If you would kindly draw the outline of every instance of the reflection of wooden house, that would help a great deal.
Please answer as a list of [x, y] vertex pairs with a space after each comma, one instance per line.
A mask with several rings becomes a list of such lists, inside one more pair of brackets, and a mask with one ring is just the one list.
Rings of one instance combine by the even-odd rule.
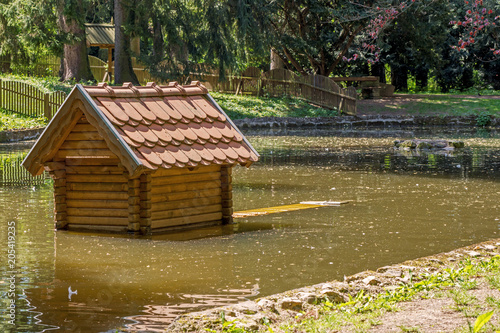
[[232, 221], [232, 200], [231, 169], [236, 164], [247, 166], [258, 160], [258, 155], [201, 84], [195, 82], [187, 86], [180, 86], [175, 83], [160, 87], [153, 83], [143, 87], [136, 87], [126, 83], [121, 87], [111, 87], [104, 83], [96, 87], [76, 86], [61, 107], [22, 164], [34, 175], [42, 173], [44, 168], [48, 170], [54, 179], [55, 220], [57, 229], [81, 229], [117, 232], [131, 232], [149, 234], [181, 227], [220, 224]]

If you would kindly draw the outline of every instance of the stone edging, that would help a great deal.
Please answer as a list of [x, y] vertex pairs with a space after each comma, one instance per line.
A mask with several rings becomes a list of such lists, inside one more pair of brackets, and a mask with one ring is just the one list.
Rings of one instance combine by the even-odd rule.
[[13, 130], [11, 131], [0, 131], [0, 143], [13, 142], [29, 140], [35, 139], [39, 137], [44, 130], [46, 128], [36, 128], [34, 129]]
[[[286, 117], [270, 117], [237, 119], [232, 121], [241, 129], [276, 128], [318, 127], [332, 127], [336, 128], [353, 127], [414, 127], [437, 126], [453, 126], [476, 127], [477, 121], [477, 116], [406, 116], [376, 115], [364, 115], [360, 116], [350, 116], [328, 117], [308, 118]], [[500, 127], [500, 118], [492, 117], [489, 127]]]
[[303, 312], [314, 311], [316, 301], [327, 299], [333, 303], [340, 303], [348, 301], [349, 296], [353, 297], [363, 289], [365, 293], [374, 294], [382, 293], [389, 289], [394, 288], [407, 281], [411, 271], [412, 279], [417, 279], [425, 274], [436, 272], [454, 265], [457, 261], [473, 257], [491, 257], [499, 254], [500, 248], [500, 239], [496, 239], [457, 249], [449, 252], [407, 261], [400, 264], [382, 267], [374, 271], [366, 271], [344, 278], [344, 282], [334, 281], [309, 286], [232, 305], [181, 315], [168, 327], [167, 332], [197, 332], [218, 331], [222, 328], [221, 315], [222, 311], [225, 316], [225, 320], [246, 331], [267, 331], [266, 324], [283, 322], [294, 318]]

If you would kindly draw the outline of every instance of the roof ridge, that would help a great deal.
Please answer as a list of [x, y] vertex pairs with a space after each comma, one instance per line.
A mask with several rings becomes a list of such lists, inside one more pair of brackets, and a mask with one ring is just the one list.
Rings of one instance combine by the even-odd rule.
[[199, 81], [192, 81], [192, 83], [188, 85], [180, 85], [175, 81], [174, 81], [165, 86], [158, 85], [154, 82], [149, 82], [144, 86], [135, 86], [129, 82], [124, 83], [122, 86], [113, 86], [109, 85], [105, 82], [100, 83], [96, 86], [83, 86], [83, 87], [91, 97], [117, 97], [115, 98], [124, 97], [153, 97], [176, 96], [182, 96], [205, 95], [208, 93], [208, 89]]

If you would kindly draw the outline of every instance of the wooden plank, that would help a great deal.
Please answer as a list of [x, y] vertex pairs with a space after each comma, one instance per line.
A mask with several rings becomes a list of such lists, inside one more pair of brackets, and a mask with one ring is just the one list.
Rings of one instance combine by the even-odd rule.
[[126, 200], [111, 200], [107, 199], [85, 200], [80, 199], [76, 200], [69, 200], [69, 198], [66, 202], [67, 208], [96, 208], [123, 209], [127, 209], [129, 205]]
[[104, 140], [92, 141], [85, 140], [82, 140], [78, 141], [66, 141], [61, 145], [60, 149], [108, 149], [108, 147], [105, 141]]
[[92, 132], [97, 131], [95, 127], [93, 125], [89, 124], [82, 124], [78, 123], [73, 127], [72, 132]]
[[197, 182], [182, 184], [165, 185], [161, 186], [156, 186], [151, 189], [151, 193], [153, 194], [153, 197], [158, 194], [170, 193], [181, 192], [189, 191], [204, 190], [215, 188], [221, 188], [221, 183], [219, 179], [215, 181], [205, 182]]
[[103, 138], [97, 131], [93, 131], [91, 132], [84, 133], [78, 132], [71, 132], [68, 136], [66, 140], [73, 141], [78, 141], [87, 140], [92, 141], [103, 140]]
[[118, 158], [105, 158], [101, 157], [89, 158], [82, 158], [77, 157], [73, 158], [70, 158], [66, 159], [66, 165], [69, 166], [117, 166], [119, 162]]
[[120, 168], [116, 166], [67, 166], [66, 169], [67, 174], [120, 174], [120, 175], [124, 173], [125, 169]]
[[91, 208], [70, 208], [68, 207], [66, 211], [68, 217], [73, 216], [99, 217], [127, 217], [128, 221], [128, 209], [113, 209]]
[[58, 158], [65, 158], [71, 156], [105, 156], [116, 157], [116, 155], [108, 149], [61, 149], [56, 152], [55, 157]]
[[[206, 214], [210, 213], [221, 212], [222, 209], [221, 204], [216, 204], [214, 205], [191, 207], [178, 209], [174, 209], [165, 211], [152, 212], [151, 217], [153, 221], [158, 220], [187, 216]], [[69, 215], [69, 210], [68, 213]]]
[[210, 197], [190, 198], [187, 200], [182, 200], [162, 202], [158, 202], [153, 204], [151, 210], [153, 212], [169, 210], [180, 208], [194, 207], [212, 205], [217, 204], [221, 204], [222, 200], [220, 196]]
[[109, 192], [101, 191], [97, 192], [89, 191], [67, 191], [66, 196], [68, 200], [128, 200], [128, 194], [126, 191], [118, 192]]
[[70, 174], [66, 176], [67, 182], [88, 183], [115, 183], [128, 182], [127, 178], [123, 175], [93, 175], [87, 174], [83, 175], [77, 174]]
[[128, 193], [128, 183], [67, 183], [66, 188], [71, 191], [95, 191], [118, 192], [123, 192]]
[[127, 226], [119, 225], [97, 225], [77, 224], [67, 224], [67, 229], [71, 231], [90, 231], [94, 232], [97, 231], [101, 232], [120, 233], [124, 233], [128, 232], [128, 224]]
[[206, 173], [220, 171], [220, 165], [211, 165], [209, 166], [204, 166], [191, 170], [191, 171], [187, 169], [159, 169], [155, 172], [152, 175], [153, 179], [156, 177], [161, 177], [174, 176], [188, 174], [193, 174]]
[[258, 216], [276, 213], [280, 213], [284, 212], [300, 210], [313, 208], [317, 208], [331, 206], [339, 206], [343, 204], [349, 203], [349, 201], [332, 202], [322, 201], [313, 201], [309, 202], [305, 202], [298, 204], [286, 205], [255, 209], [235, 212], [233, 215], [234, 218], [238, 218], [254, 216]]
[[128, 217], [125, 218], [121, 217], [103, 217], [81, 216], [67, 216], [67, 220], [69, 224], [76, 224], [99, 225], [112, 225], [117, 226], [119, 225], [128, 226]]
[[153, 221], [151, 225], [152, 229], [169, 227], [174, 226], [185, 225], [199, 223], [219, 221], [222, 219], [222, 213], [219, 212], [215, 213], [203, 214], [201, 215], [187, 216], [175, 218], [165, 219]]
[[176, 176], [164, 177], [156, 177], [152, 179], [152, 186], [160, 186], [164, 185], [181, 183], [209, 181], [216, 180], [220, 179], [220, 172], [213, 172], [211, 173], [189, 174]]
[[155, 203], [167, 201], [173, 201], [189, 199], [195, 198], [199, 198], [217, 196], [221, 195], [221, 188], [213, 188], [213, 189], [190, 191], [171, 193], [164, 193], [155, 195], [151, 200], [153, 204]]

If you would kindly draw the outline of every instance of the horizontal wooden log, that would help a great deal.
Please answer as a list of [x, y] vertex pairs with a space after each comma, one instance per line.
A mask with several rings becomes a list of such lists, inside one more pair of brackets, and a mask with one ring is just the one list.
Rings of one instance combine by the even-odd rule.
[[55, 204], [66, 203], [66, 195], [54, 195], [54, 202]]
[[128, 205], [140, 205], [141, 203], [140, 197], [136, 196], [129, 196], [128, 201]]
[[65, 203], [56, 203], [54, 207], [55, 207], [55, 211], [58, 212], [65, 212], [67, 209], [67, 204]]
[[220, 171], [221, 166], [219, 165], [211, 165], [209, 166], [205, 166], [197, 168], [191, 171], [190, 171], [186, 169], [159, 169], [154, 173], [152, 175], [153, 178], [158, 177], [165, 177], [181, 175], [188, 174], [195, 174], [204, 173], [215, 172]]
[[140, 213], [141, 220], [143, 218], [150, 218], [152, 217], [152, 213], [151, 210], [141, 210]]
[[198, 198], [208, 197], [219, 196], [221, 195], [221, 191], [220, 187], [205, 190], [189, 191], [170, 193], [166, 193], [158, 194], [151, 198], [151, 200], [154, 204], [158, 202], [173, 201], [189, 199]]
[[112, 209], [82, 208], [67, 208], [68, 217], [75, 216], [99, 217], [128, 217], [128, 209]]
[[65, 158], [71, 156], [77, 156], [75, 157], [84, 156], [104, 156], [115, 157], [117, 156], [108, 149], [61, 149], [56, 152], [55, 157], [58, 158]]
[[228, 192], [232, 191], [232, 184], [223, 184], [222, 183], [221, 188], [223, 192]]
[[229, 200], [233, 198], [233, 196], [232, 192], [230, 192], [224, 191], [226, 192], [222, 192], [221, 195], [222, 199], [225, 200]]
[[54, 182], [54, 187], [62, 187], [66, 186], [67, 180], [66, 178], [58, 178], [60, 179], [55, 179]]
[[116, 166], [67, 166], [66, 169], [66, 173], [69, 174], [118, 174], [122, 175], [124, 173], [124, 169], [120, 168]]
[[85, 216], [73, 216], [69, 215], [67, 219], [68, 223], [80, 224], [99, 225], [119, 225], [128, 226], [128, 217], [107, 217]]
[[222, 208], [222, 215], [225, 217], [234, 215], [233, 214], [233, 208]]
[[168, 193], [172, 193], [190, 191], [205, 190], [215, 188], [220, 188], [221, 184], [220, 180], [214, 180], [216, 181], [204, 182], [198, 182], [178, 184], [158, 186], [153, 187], [151, 190], [153, 197], [158, 194]]
[[128, 194], [126, 191], [116, 192], [94, 191], [68, 191], [66, 197], [69, 201], [70, 199], [77, 200], [124, 200], [124, 201], [128, 200]]
[[123, 175], [90, 175], [84, 174], [86, 175], [74, 174], [69, 174], [65, 177], [68, 183], [125, 183], [129, 180]]
[[126, 225], [94, 225], [82, 224], [78, 224], [72, 223], [74, 224], [68, 224], [66, 228], [71, 231], [89, 231], [94, 232], [98, 231], [100, 232], [121, 233], [127, 233], [128, 231], [128, 224]]
[[128, 208], [128, 213], [131, 214], [140, 214], [141, 210], [141, 207], [138, 205], [129, 205]]
[[221, 212], [222, 208], [220, 204], [216, 204], [214, 205], [191, 207], [178, 209], [166, 210], [162, 211], [152, 212], [151, 217], [153, 221], [158, 220], [187, 216], [197, 215], [210, 213]]
[[68, 182], [66, 186], [67, 190], [76, 191], [95, 191], [118, 192], [123, 192], [127, 193], [128, 189], [128, 183], [72, 183]]
[[91, 140], [89, 141], [103, 140], [103, 137], [96, 131], [92, 131], [94, 132], [81, 133], [83, 132], [74, 132], [70, 133], [66, 139], [68, 141], [74, 141]]
[[150, 210], [152, 207], [152, 202], [150, 201], [141, 201], [140, 204], [141, 209], [146, 210]]
[[141, 184], [141, 183], [140, 179], [128, 179], [128, 184], [129, 188], [139, 188]]
[[47, 162], [46, 161], [45, 166], [48, 171], [63, 170], [66, 168], [66, 164], [63, 162]]
[[151, 191], [146, 191], [148, 192], [140, 192], [139, 196], [142, 202], [143, 201], [151, 201], [153, 197]]
[[60, 149], [108, 149], [108, 147], [105, 141], [104, 140], [94, 141], [82, 140], [78, 140], [80, 141], [66, 141], [61, 145]]
[[214, 196], [212, 197], [205, 197], [191, 198], [183, 200], [172, 201], [158, 202], [153, 204], [151, 208], [152, 212], [171, 210], [180, 208], [184, 208], [220, 204], [222, 200], [220, 196]]
[[82, 117], [76, 122], [79, 124], [89, 124], [89, 123], [85, 116], [83, 117]]
[[233, 202], [230, 198], [229, 200], [223, 200], [221, 201], [222, 205], [222, 207], [226, 208], [233, 207]]
[[141, 226], [139, 222], [129, 222], [128, 228], [128, 232], [129, 231], [139, 232]]
[[132, 187], [131, 189], [129, 186], [128, 191], [128, 193], [130, 197], [133, 197], [140, 196], [141, 191], [140, 188]]
[[75, 158], [70, 158], [66, 159], [66, 165], [69, 166], [117, 166], [119, 162], [119, 158], [99, 157], [89, 158], [85, 158], [73, 157]]
[[84, 124], [78, 123], [73, 127], [72, 132], [86, 132], [84, 133], [96, 131], [96, 127], [90, 124]]
[[72, 208], [88, 208], [107, 209], [105, 208], [114, 209], [128, 209], [128, 202], [125, 200], [108, 200], [104, 199], [98, 200], [81, 200], [83, 199], [76, 200], [72, 199], [68, 199], [66, 203], [67, 203], [67, 207]]
[[188, 174], [184, 175], [165, 177], [157, 177], [153, 178], [152, 183], [153, 187], [156, 186], [160, 186], [164, 185], [173, 184], [193, 182], [197, 182], [217, 180], [221, 177], [219, 172], [212, 172], [210, 173]]
[[222, 213], [217, 212], [215, 213], [203, 214], [199, 215], [189, 216], [174, 218], [152, 221], [151, 228], [153, 229], [170, 227], [186, 225], [198, 223], [210, 223], [212, 222], [217, 223], [217, 222], [221, 223]]
[[49, 172], [52, 178], [55, 179], [61, 179], [66, 178], [66, 170], [54, 170]]

